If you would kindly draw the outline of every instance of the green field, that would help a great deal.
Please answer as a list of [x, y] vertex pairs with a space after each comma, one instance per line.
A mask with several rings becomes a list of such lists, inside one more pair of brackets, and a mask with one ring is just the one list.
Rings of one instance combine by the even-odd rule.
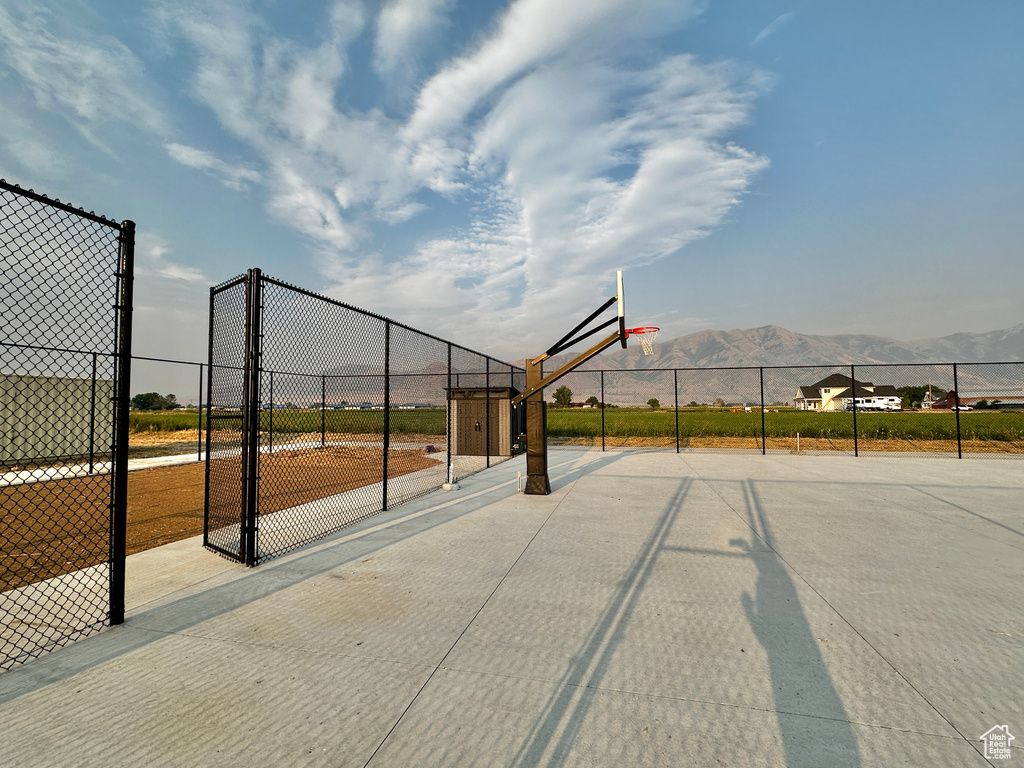
[[[857, 413], [857, 435], [869, 439], [956, 440], [956, 414], [952, 412]], [[765, 412], [765, 436], [769, 438], [790, 438], [799, 434], [805, 438], [853, 439], [853, 413], [822, 413], [799, 411]], [[702, 437], [760, 437], [762, 425], [760, 411], [735, 413], [723, 411], [681, 409], [679, 415], [679, 434], [681, 438]], [[663, 410], [614, 408], [605, 411], [605, 434], [609, 437], [630, 438], [675, 437], [675, 411]], [[961, 437], [966, 440], [1024, 441], [1024, 412], [979, 412], [961, 412]], [[592, 438], [601, 436], [601, 412], [597, 409], [548, 409], [548, 435], [557, 438]]]
[[[956, 414], [952, 412], [895, 412], [891, 413], [857, 413], [857, 437], [869, 439], [956, 440]], [[804, 438], [853, 439], [853, 415], [849, 413], [822, 413], [799, 411], [780, 411], [765, 413], [765, 435], [769, 438], [793, 438], [799, 433]], [[681, 438], [714, 437], [761, 437], [761, 415], [759, 411], [735, 413], [726, 411], [681, 409], [679, 415], [679, 434]], [[605, 411], [605, 436], [620, 438], [675, 438], [676, 419], [674, 411], [645, 408], [610, 408]], [[965, 440], [1024, 441], [1024, 411], [972, 411], [961, 413], [961, 437]], [[555, 438], [601, 438], [601, 411], [597, 409], [566, 409], [548, 408], [548, 436]], [[390, 415], [391, 431], [397, 434], [444, 435], [447, 421], [445, 409], [393, 410]], [[383, 432], [383, 410], [327, 410], [323, 416], [327, 433], [379, 434]], [[264, 411], [261, 415], [261, 429], [278, 433], [312, 433], [321, 430], [321, 410]], [[137, 432], [195, 429], [199, 418], [197, 411], [132, 412], [129, 417], [131, 430]], [[229, 418], [215, 420], [226, 428], [237, 428], [238, 420]], [[231, 412], [214, 412], [225, 417]]]

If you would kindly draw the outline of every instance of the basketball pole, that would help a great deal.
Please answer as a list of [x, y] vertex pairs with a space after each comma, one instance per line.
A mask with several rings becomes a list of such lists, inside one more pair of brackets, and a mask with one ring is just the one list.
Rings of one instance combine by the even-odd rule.
[[540, 364], [550, 356], [550, 350], [539, 357], [526, 360], [526, 390], [513, 398], [511, 406], [526, 402], [526, 423], [527, 482], [523, 493], [535, 495], [546, 495], [552, 493], [547, 470], [546, 403], [543, 399], [543, 390], [614, 343], [620, 341], [621, 333], [616, 331], [546, 377], [542, 377]]
[[541, 359], [526, 360], [526, 385], [528, 391], [535, 391], [535, 395], [525, 400], [526, 414], [526, 449], [527, 481], [523, 493], [534, 495], [548, 495], [551, 491], [548, 473], [546, 434], [546, 403], [543, 399], [543, 390], [540, 386], [542, 379]]

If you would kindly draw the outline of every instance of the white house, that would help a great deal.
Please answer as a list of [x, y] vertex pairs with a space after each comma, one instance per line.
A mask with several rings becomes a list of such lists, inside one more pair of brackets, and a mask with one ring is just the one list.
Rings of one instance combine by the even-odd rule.
[[855, 381], [851, 377], [836, 373], [812, 385], [800, 387], [794, 399], [794, 404], [797, 410], [830, 411], [842, 411], [853, 407], [854, 398], [858, 410], [899, 410], [901, 406], [901, 398], [893, 385], [875, 385], [870, 382]]

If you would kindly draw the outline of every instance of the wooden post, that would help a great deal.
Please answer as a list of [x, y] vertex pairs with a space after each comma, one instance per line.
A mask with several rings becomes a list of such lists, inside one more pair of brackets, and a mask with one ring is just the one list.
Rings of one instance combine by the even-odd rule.
[[546, 404], [543, 399], [543, 388], [552, 384], [621, 338], [618, 330], [545, 377], [541, 363], [549, 357], [548, 353], [526, 361], [526, 390], [512, 399], [512, 405], [526, 403], [527, 468], [528, 472], [527, 485], [524, 492], [528, 494], [545, 495], [551, 492], [547, 471], [546, 416]]
[[[524, 490], [525, 494], [542, 495], [550, 494], [551, 490], [547, 469], [546, 412], [546, 404], [543, 399], [543, 388], [526, 399], [527, 443], [527, 482]], [[528, 391], [534, 387], [538, 386], [542, 379], [542, 372], [540, 361], [535, 364], [533, 360], [526, 360], [526, 383]]]

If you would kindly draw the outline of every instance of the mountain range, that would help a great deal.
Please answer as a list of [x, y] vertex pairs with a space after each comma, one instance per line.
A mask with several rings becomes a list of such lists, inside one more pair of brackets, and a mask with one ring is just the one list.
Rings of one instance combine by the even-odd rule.
[[[707, 330], [671, 339], [657, 339], [653, 355], [645, 356], [638, 344], [632, 343], [625, 351], [615, 345], [584, 366], [592, 369], [701, 368], [814, 365], [860, 365], [886, 363], [1016, 362], [1024, 360], [1024, 323], [1010, 328], [983, 333], [960, 333], [942, 337], [907, 341], [865, 334], [819, 335], [800, 334], [772, 325], [751, 329]], [[550, 371], [571, 359], [572, 354], [562, 354], [545, 363], [545, 369]]]

